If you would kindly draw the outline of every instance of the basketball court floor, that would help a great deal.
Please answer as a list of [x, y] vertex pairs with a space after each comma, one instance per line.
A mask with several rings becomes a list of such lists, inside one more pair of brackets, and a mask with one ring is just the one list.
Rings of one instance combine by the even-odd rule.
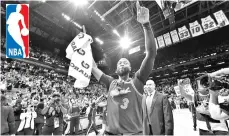
[[[190, 113], [188, 109], [182, 109], [176, 110], [176, 108], [173, 112], [174, 120], [174, 136], [196, 136], [200, 135], [197, 133], [199, 133], [198, 131], [194, 131], [193, 128], [193, 124], [191, 112]], [[90, 136], [95, 136], [95, 133], [93, 132], [88, 135]], [[198, 129], [198, 126], [197, 127]]]

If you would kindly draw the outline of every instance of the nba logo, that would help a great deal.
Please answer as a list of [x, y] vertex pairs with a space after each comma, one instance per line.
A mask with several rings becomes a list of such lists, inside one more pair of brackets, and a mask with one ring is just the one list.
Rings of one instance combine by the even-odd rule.
[[27, 4], [7, 4], [6, 7], [6, 58], [29, 58], [29, 5]]

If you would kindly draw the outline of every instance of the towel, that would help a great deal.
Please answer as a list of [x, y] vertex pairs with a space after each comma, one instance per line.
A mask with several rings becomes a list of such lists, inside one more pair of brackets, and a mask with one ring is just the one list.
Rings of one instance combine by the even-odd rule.
[[71, 60], [69, 67], [68, 74], [69, 75], [77, 79], [76, 80], [74, 84], [75, 89], [76, 88], [83, 88], [88, 86], [90, 81], [91, 74], [92, 68], [92, 63], [93, 59], [91, 47], [90, 44], [93, 42], [92, 37], [84, 33], [79, 33], [68, 46], [66, 50], [66, 57]]
[[70, 59], [71, 60], [73, 54], [77, 49], [84, 48], [93, 42], [92, 38], [91, 36], [81, 32], [81, 33], [78, 34], [71, 42], [68, 46], [66, 50], [66, 58]]

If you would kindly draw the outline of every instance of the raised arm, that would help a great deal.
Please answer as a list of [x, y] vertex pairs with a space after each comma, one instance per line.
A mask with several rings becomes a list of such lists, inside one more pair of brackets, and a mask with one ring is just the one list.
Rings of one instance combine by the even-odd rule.
[[93, 59], [93, 64], [92, 73], [97, 80], [100, 81], [101, 78], [104, 73], [98, 68], [94, 60]]
[[92, 73], [96, 79], [100, 82], [104, 83], [105, 84], [108, 89], [109, 87], [109, 86], [113, 79], [112, 77], [105, 74], [98, 68], [94, 60], [93, 59], [93, 64]]
[[137, 20], [142, 24], [144, 32], [145, 41], [145, 45], [146, 55], [141, 65], [139, 70], [137, 71], [136, 76], [138, 79], [144, 83], [145, 83], [149, 76], [152, 70], [154, 63], [154, 62], [157, 52], [156, 44], [154, 38], [154, 34], [153, 34], [149, 20], [149, 11], [147, 8], [139, 6], [139, 2], [138, 1], [136, 5], [137, 9]]

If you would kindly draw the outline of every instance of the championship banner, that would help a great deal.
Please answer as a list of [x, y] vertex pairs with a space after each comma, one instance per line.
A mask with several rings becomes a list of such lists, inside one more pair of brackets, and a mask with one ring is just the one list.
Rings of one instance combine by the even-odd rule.
[[165, 47], [165, 45], [164, 41], [163, 36], [160, 36], [158, 37], [157, 38], [158, 43], [160, 49], [161, 48]]
[[210, 15], [205, 18], [203, 18], [201, 19], [202, 25], [202, 26], [205, 32], [209, 32], [214, 30], [217, 29], [216, 23], [215, 22]]
[[219, 11], [214, 13], [214, 15], [218, 23], [219, 28], [220, 27], [223, 27], [229, 25], [229, 23], [228, 19], [222, 10]]
[[203, 31], [200, 24], [199, 25], [198, 21], [194, 21], [196, 22], [189, 23], [190, 29], [190, 31], [192, 35], [192, 37], [195, 37], [203, 34]]
[[181, 96], [181, 92], [180, 91], [179, 86], [174, 86], [174, 90], [175, 90], [177, 96]]
[[178, 28], [180, 40], [184, 40], [190, 38], [191, 37], [189, 31], [186, 26], [182, 26], [184, 27]]
[[173, 43], [176, 43], [180, 41], [177, 31], [178, 30], [174, 30], [170, 32], [170, 33]]
[[171, 37], [170, 39], [170, 35], [171, 34], [167, 33], [163, 35], [165, 42], [166, 46], [168, 46], [172, 44]]

